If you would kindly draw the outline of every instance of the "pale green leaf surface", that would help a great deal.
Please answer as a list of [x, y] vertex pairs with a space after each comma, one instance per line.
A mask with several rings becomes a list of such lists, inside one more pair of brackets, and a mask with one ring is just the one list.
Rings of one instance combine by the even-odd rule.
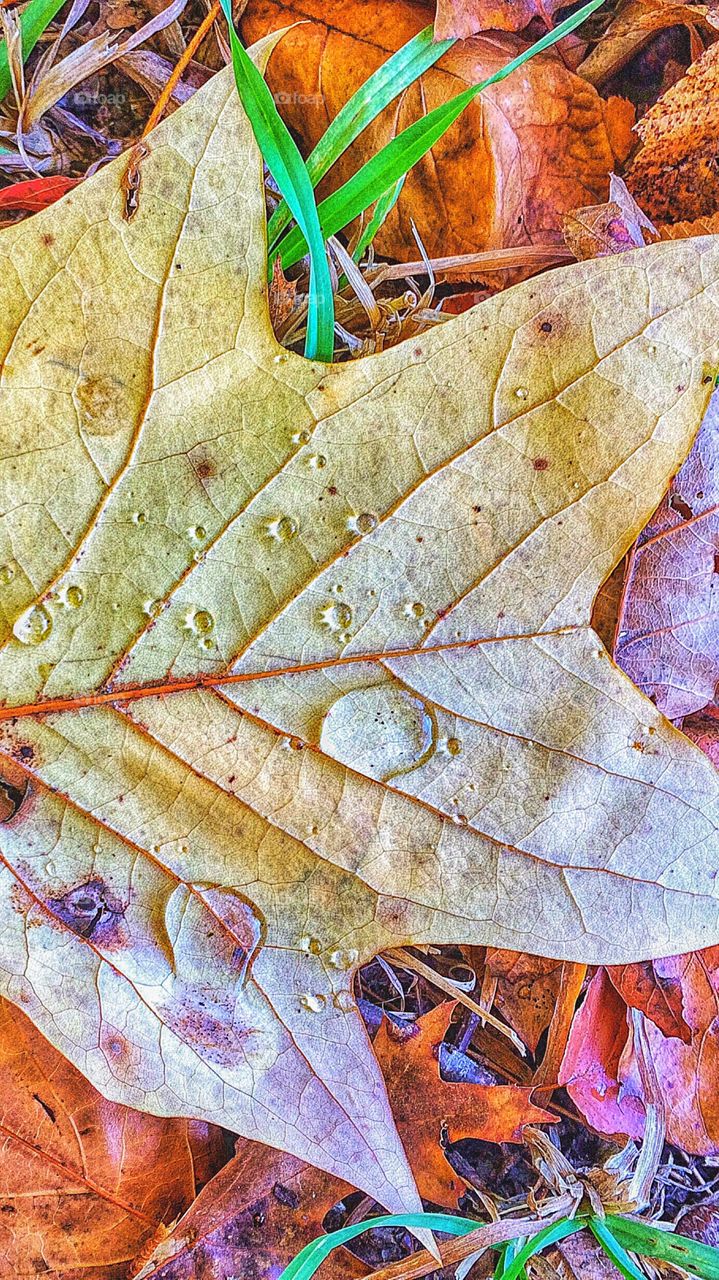
[[706, 363], [718, 361], [719, 245], [716, 238], [671, 243], [558, 271], [512, 289], [420, 338], [350, 365], [317, 366], [279, 349], [268, 325], [261, 165], [228, 72], [221, 73], [151, 136], [136, 217], [124, 221], [121, 158], [49, 210], [0, 234], [1, 439], [0, 668], [2, 774], [24, 799], [0, 828], [0, 987], [105, 1094], [158, 1113], [198, 1115], [291, 1151], [365, 1189], [394, 1210], [419, 1204], [351, 989], [352, 971], [384, 945], [473, 941], [600, 964], [684, 951], [718, 941], [719, 791], [714, 767], [614, 667], [588, 623], [594, 593], [651, 513], [689, 448], [707, 400]]

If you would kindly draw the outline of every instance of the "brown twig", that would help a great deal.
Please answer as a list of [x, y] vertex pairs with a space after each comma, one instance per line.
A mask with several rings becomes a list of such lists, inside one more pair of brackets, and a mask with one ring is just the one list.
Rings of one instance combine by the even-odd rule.
[[150, 115], [140, 138], [145, 138], [160, 121], [164, 113], [176, 87], [194, 55], [206, 37], [221, 12], [220, 0], [213, 0], [213, 4], [192, 38], [189, 42], [171, 73]]
[[542, 1086], [552, 1086], [557, 1082], [577, 1002], [587, 971], [587, 965], [563, 962], [561, 973], [559, 996], [553, 1012], [548, 1032], [546, 1051], [542, 1060], [535, 1073], [533, 1083]]

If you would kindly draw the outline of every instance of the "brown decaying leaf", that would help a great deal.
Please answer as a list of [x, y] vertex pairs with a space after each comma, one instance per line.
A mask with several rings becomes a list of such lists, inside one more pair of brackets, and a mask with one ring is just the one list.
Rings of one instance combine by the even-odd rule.
[[659, 232], [636, 202], [621, 178], [614, 174], [610, 176], [609, 202], [572, 211], [564, 215], [562, 225], [565, 242], [579, 261], [623, 252], [652, 242], [659, 238]]
[[456, 37], [462, 39], [491, 30], [519, 32], [536, 17], [543, 18], [548, 23], [555, 11], [561, 7], [562, 0], [436, 0], [435, 36], [438, 40]]
[[717, 358], [718, 242], [702, 239], [578, 265], [531, 280], [382, 355], [328, 367], [282, 351], [268, 326], [262, 166], [228, 68], [148, 137], [137, 213], [123, 218], [126, 158], [100, 171], [52, 208], [0, 233], [4, 442], [10, 494], [2, 527], [1, 749], [28, 781], [19, 808], [2, 825], [2, 986], [60, 1048], [117, 1101], [208, 1118], [348, 1177], [391, 1208], [419, 1202], [350, 986], [356, 967], [389, 946], [472, 943], [559, 954], [571, 962], [618, 963], [698, 945], [719, 935], [717, 774], [705, 756], [667, 723], [608, 658], [588, 623], [595, 591], [641, 529], [689, 447], [706, 402], [705, 360]]
[[[487, 90], [407, 176], [399, 201], [375, 241], [379, 252], [399, 259], [418, 256], [410, 221], [414, 220], [427, 253], [433, 257], [558, 238], [560, 212], [603, 197], [614, 160], [603, 103], [594, 89], [566, 68], [556, 53], [538, 56], [504, 82]], [[240, 27], [247, 41], [302, 19], [281, 41], [270, 62], [268, 80], [284, 115], [307, 155], [340, 107], [388, 55], [425, 26], [426, 10], [406, 0], [251, 0]], [[428, 73], [385, 110], [340, 160], [320, 188], [322, 195], [348, 178], [360, 163], [424, 113], [498, 69], [526, 45], [513, 36], [497, 34], [459, 43]], [[629, 133], [629, 121], [612, 109], [612, 140]]]
[[673, 26], [685, 25], [691, 28], [698, 26], [711, 32], [709, 21], [710, 9], [708, 5], [672, 3], [668, 0], [631, 0], [626, 4], [622, 5], [599, 41], [579, 67], [578, 74], [598, 87], [613, 77], [657, 32]]
[[75, 1280], [119, 1280], [145, 1241], [189, 1206], [196, 1195], [198, 1165], [209, 1178], [225, 1160], [223, 1132], [201, 1123], [151, 1117], [106, 1100], [48, 1043], [16, 1007], [0, 999], [0, 1054], [3, 1082], [0, 1104], [0, 1276], [13, 1280], [44, 1275]]
[[[719, 1154], [719, 1096], [715, 1087], [719, 1068], [719, 948], [713, 947], [691, 954], [654, 961], [654, 970], [660, 983], [681, 992], [682, 1016], [691, 1031], [689, 1042], [677, 1035], [666, 1035], [653, 1020], [645, 1022], [649, 1051], [666, 1108], [668, 1140], [691, 1154], [708, 1155]], [[633, 980], [620, 982], [622, 997], [604, 969], [593, 977], [584, 1003], [576, 1016], [561, 1075], [573, 1100], [591, 1124], [602, 1133], [641, 1137], [643, 1130], [642, 1091], [627, 1018], [625, 1001], [665, 1021], [667, 1010], [658, 1006], [658, 996]]]
[[549, 1025], [559, 991], [562, 967], [561, 962], [524, 953], [488, 948], [486, 962], [488, 971], [497, 981], [494, 1003], [496, 1008], [516, 1031], [530, 1052], [535, 1052], [541, 1035]]
[[626, 174], [627, 182], [633, 194], [652, 219], [665, 222], [691, 221], [715, 215], [719, 204], [719, 167], [717, 163], [717, 137], [719, 133], [719, 42], [710, 47], [699, 60], [691, 65], [685, 77], [668, 90], [638, 123], [637, 130], [643, 144]]
[[[149, 1260], [143, 1257], [132, 1273], [140, 1280], [227, 1280], [231, 1275], [246, 1280], [274, 1280], [302, 1247], [323, 1233], [323, 1220], [333, 1205], [352, 1189], [350, 1185], [289, 1155], [240, 1138], [235, 1156], [204, 1189], [186, 1213], [166, 1237], [159, 1241]], [[334, 1261], [338, 1276], [345, 1280], [366, 1275], [367, 1269], [346, 1251]]]

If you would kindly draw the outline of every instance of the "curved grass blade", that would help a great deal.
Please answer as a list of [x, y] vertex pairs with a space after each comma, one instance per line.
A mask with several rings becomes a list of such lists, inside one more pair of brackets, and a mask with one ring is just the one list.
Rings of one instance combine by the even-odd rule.
[[[377, 200], [377, 192], [384, 192], [396, 182], [433, 146], [472, 101], [486, 88], [503, 80], [537, 54], [549, 48], [575, 29], [603, 4], [604, 0], [591, 1], [486, 80], [467, 89], [405, 129], [368, 161], [339, 189], [320, 203], [318, 210], [323, 236], [333, 235]], [[276, 247], [285, 270], [297, 262], [307, 251], [305, 238], [299, 225], [287, 233]]]
[[[60, 10], [65, 0], [31, 0], [19, 18], [22, 37], [22, 56], [24, 62], [37, 43], [40, 37]], [[0, 45], [0, 101], [4, 100], [12, 85], [6, 43], [4, 39]]]
[[280, 116], [265, 80], [244, 49], [234, 29], [231, 0], [219, 0], [228, 25], [237, 89], [265, 161], [301, 230], [303, 244], [310, 254], [310, 279], [305, 357], [331, 362], [334, 348], [334, 304], [331, 277], [313, 189], [300, 152]]
[[671, 1231], [663, 1230], [649, 1223], [613, 1215], [607, 1215], [606, 1224], [622, 1247], [643, 1256], [660, 1259], [679, 1267], [702, 1280], [719, 1280], [719, 1249], [699, 1242]]
[[299, 1253], [280, 1275], [279, 1280], [311, 1280], [323, 1262], [333, 1250], [366, 1231], [381, 1226], [402, 1226], [412, 1230], [425, 1229], [455, 1236], [467, 1235], [476, 1230], [481, 1224], [477, 1222], [452, 1215], [436, 1213], [383, 1215], [330, 1233], [313, 1241]]
[[598, 1218], [590, 1218], [588, 1224], [592, 1233], [610, 1260], [624, 1278], [624, 1280], [646, 1280], [646, 1276], [633, 1261], [629, 1255], [613, 1234], [605, 1222]]
[[377, 201], [371, 218], [362, 232], [352, 255], [354, 261], [359, 263], [397, 201], [404, 185], [405, 175], [403, 175], [393, 187], [384, 192]]
[[[393, 55], [375, 72], [368, 78], [343, 107], [322, 136], [306, 162], [307, 171], [314, 187], [364, 129], [374, 120], [386, 106], [430, 67], [456, 42], [452, 39], [434, 42], [433, 28], [428, 26]], [[283, 202], [275, 209], [268, 223], [268, 241], [272, 246], [288, 224], [292, 215], [287, 203]]]
[[501, 1274], [501, 1280], [520, 1280], [528, 1260], [544, 1248], [582, 1229], [587, 1224], [581, 1219], [564, 1219], [549, 1225], [530, 1239], [515, 1255]]

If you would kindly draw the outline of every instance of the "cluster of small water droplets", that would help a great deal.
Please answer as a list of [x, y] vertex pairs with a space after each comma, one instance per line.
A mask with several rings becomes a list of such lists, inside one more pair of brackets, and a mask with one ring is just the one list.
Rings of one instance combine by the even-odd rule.
[[214, 628], [215, 622], [213, 615], [207, 610], [200, 608], [192, 608], [185, 616], [184, 627], [188, 630], [199, 637], [207, 639]]
[[350, 638], [349, 629], [352, 625], [353, 617], [352, 609], [346, 602], [333, 600], [325, 603], [317, 610], [317, 621], [322, 628], [343, 643], [347, 643]]

